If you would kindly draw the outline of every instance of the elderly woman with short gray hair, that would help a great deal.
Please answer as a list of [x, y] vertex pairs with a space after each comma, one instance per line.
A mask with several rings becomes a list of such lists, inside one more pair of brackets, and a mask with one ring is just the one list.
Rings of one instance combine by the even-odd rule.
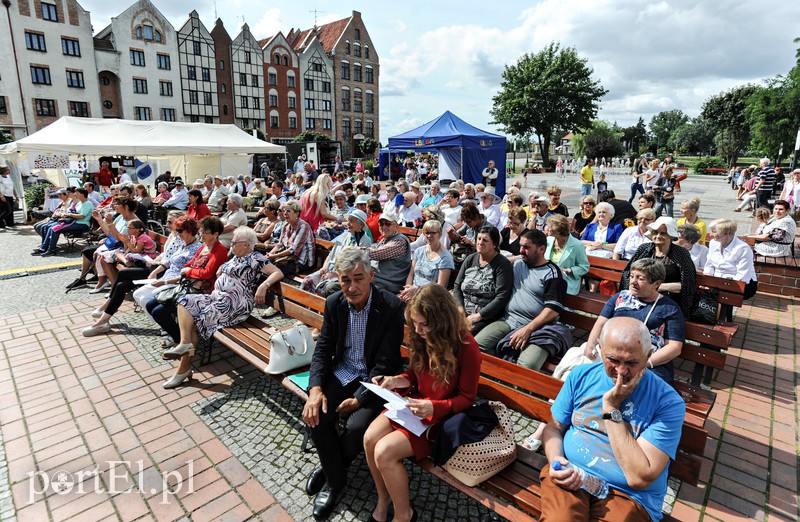
[[[249, 317], [255, 304], [265, 303], [268, 288], [282, 279], [284, 275], [262, 255], [253, 249], [257, 241], [255, 232], [247, 227], [239, 227], [232, 234], [231, 249], [233, 257], [221, 266], [218, 272], [213, 291], [209, 294], [187, 294], [178, 298], [178, 323], [180, 330], [180, 343], [163, 354], [164, 359], [179, 359], [180, 363], [176, 373], [164, 384], [164, 388], [174, 388], [191, 377], [191, 361], [200, 339], [208, 340], [217, 330], [243, 322]], [[266, 276], [266, 280], [256, 287], [262, 274]]]
[[708, 248], [704, 245], [700, 244], [701, 234], [701, 230], [695, 225], [689, 223], [678, 226], [679, 237], [675, 244], [683, 247], [688, 250], [690, 254], [695, 267], [698, 271], [702, 271], [705, 265], [708, 252]]
[[234, 230], [239, 227], [247, 225], [247, 218], [246, 214], [242, 208], [242, 195], [233, 193], [227, 197], [227, 211], [219, 218], [223, 225], [223, 232], [218, 239], [226, 248], [230, 248]]
[[613, 256], [612, 252], [624, 229], [622, 224], [611, 222], [615, 214], [615, 210], [613, 206], [605, 201], [597, 205], [595, 209], [597, 221], [587, 224], [581, 236], [581, 240], [586, 248], [587, 255], [594, 255], [609, 258]]

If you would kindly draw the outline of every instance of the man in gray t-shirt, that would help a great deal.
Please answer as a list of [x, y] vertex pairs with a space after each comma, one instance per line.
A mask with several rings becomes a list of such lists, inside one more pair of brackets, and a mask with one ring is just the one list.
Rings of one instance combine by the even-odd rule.
[[530, 342], [531, 335], [542, 327], [557, 320], [562, 309], [567, 285], [558, 266], [545, 259], [546, 237], [540, 230], [526, 230], [520, 237], [520, 253], [523, 257], [513, 264], [514, 288], [503, 319], [490, 324], [476, 335], [476, 339], [482, 351], [494, 354], [498, 344], [503, 338], [510, 334], [510, 348], [521, 351], [517, 363], [532, 369], [540, 369], [548, 356], [548, 350]]

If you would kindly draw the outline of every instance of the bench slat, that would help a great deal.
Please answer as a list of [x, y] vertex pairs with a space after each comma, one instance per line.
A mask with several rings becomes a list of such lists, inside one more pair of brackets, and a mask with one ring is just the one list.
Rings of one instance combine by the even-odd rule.
[[550, 412], [550, 403], [532, 396], [524, 394], [509, 387], [491, 380], [484, 376], [481, 376], [479, 382], [479, 394], [491, 400], [500, 401], [508, 407], [514, 410], [525, 414], [539, 420], [549, 421], [551, 417]]

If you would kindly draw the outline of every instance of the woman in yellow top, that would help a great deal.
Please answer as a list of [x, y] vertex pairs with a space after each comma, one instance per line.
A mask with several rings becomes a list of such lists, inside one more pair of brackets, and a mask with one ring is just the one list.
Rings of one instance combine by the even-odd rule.
[[683, 217], [677, 220], [677, 225], [691, 224], [696, 226], [700, 232], [700, 240], [697, 242], [702, 245], [706, 245], [707, 229], [706, 223], [697, 216], [700, 205], [700, 198], [695, 197], [683, 202], [681, 206], [681, 213]]
[[580, 172], [581, 192], [581, 197], [591, 195], [594, 184], [594, 172], [592, 168], [594, 164], [594, 160], [590, 159], [587, 159]]

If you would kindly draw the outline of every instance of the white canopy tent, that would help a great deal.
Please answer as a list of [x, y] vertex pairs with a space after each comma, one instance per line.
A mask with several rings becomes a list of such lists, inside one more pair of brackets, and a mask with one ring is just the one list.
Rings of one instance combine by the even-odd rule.
[[19, 180], [18, 154], [60, 154], [83, 155], [96, 158], [102, 156], [133, 156], [142, 161], [153, 160], [167, 160], [172, 171], [190, 182], [209, 174], [237, 175], [247, 173], [251, 154], [285, 154], [285, 147], [262, 141], [233, 125], [104, 119], [63, 117], [55, 122], [31, 135], [11, 143], [0, 145], [0, 158], [12, 167], [12, 171]]

